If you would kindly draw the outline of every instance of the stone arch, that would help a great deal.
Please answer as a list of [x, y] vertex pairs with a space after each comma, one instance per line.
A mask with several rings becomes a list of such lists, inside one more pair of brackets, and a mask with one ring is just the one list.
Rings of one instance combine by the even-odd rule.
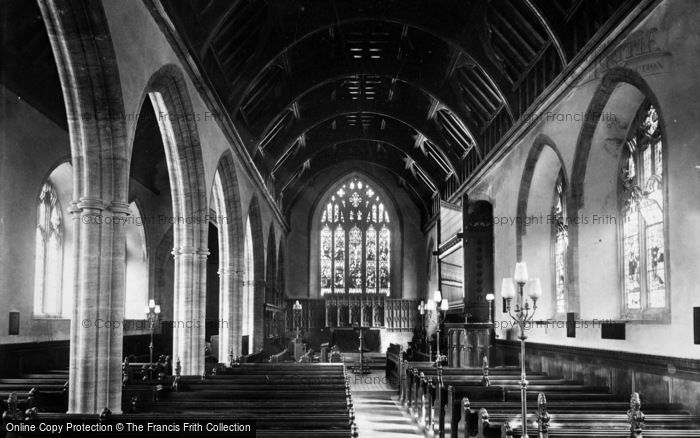
[[[592, 207], [585, 203], [592, 191], [590, 171], [595, 168], [598, 173], [597, 165], [592, 165], [592, 160], [599, 164], [603, 161], [615, 178], [610, 192], [616, 197], [618, 193], [617, 177], [620, 166], [619, 160], [623, 144], [630, 128], [628, 123], [634, 119], [642, 102], [646, 100], [657, 108], [660, 125], [666, 127], [663, 117], [663, 111], [655, 94], [647, 82], [635, 71], [621, 67], [610, 70], [602, 79], [587, 108], [581, 130], [577, 139], [571, 174], [570, 192], [567, 207], [569, 217], [589, 217], [584, 213]], [[583, 228], [575, 221], [569, 225], [569, 254], [567, 266], [569, 277], [570, 294], [578, 298], [581, 317], [605, 317], [616, 318], [620, 316], [620, 308], [613, 314], [598, 314], [600, 308], [596, 304], [603, 298], [610, 300], [611, 295], [591, 297], [591, 302], [583, 303], [580, 278], [587, 274], [580, 271], [584, 265], [588, 269], [598, 269], [595, 280], [609, 285], [613, 284], [615, 290], [620, 283], [618, 267], [618, 227], [612, 227], [605, 236], [583, 236], [586, 232], [591, 233], [592, 227]], [[615, 254], [614, 263], [607, 262], [604, 266], [600, 266], [601, 260], [580, 261], [582, 257], [592, 252], [581, 248], [581, 243], [588, 241], [602, 242], [603, 246], [598, 250]], [[600, 285], [594, 282], [586, 282], [589, 291], [597, 291]], [[622, 293], [611, 297], [620, 301], [616, 304], [621, 305]], [[617, 215], [618, 200], [614, 199], [614, 211]], [[599, 145], [594, 154], [593, 145], [597, 140]], [[666, 278], [667, 287], [671, 287], [670, 278]], [[666, 255], [666, 263], [670, 263], [668, 250]], [[664, 231], [668, 242], [668, 228]], [[666, 145], [665, 132], [662, 139]], [[596, 180], [604, 180], [597, 175]], [[611, 310], [616, 306], [606, 306]], [[667, 224], [669, 217], [664, 217]], [[622, 116], [630, 116], [628, 120]]]
[[208, 223], [205, 219], [208, 213], [205, 177], [200, 143], [195, 119], [187, 116], [194, 113], [182, 72], [175, 65], [166, 65], [153, 74], [146, 87], [145, 91], [156, 113], [167, 162], [173, 206], [173, 252], [175, 263], [175, 291], [173, 309], [173, 360], [181, 360], [182, 375], [201, 375], [204, 370], [206, 291], [206, 260], [208, 253], [207, 243]]
[[253, 353], [263, 348], [264, 322], [264, 313], [265, 291], [266, 286], [265, 277], [265, 241], [260, 208], [258, 199], [255, 195], [251, 201], [248, 210], [248, 220], [251, 226], [254, 279], [253, 288], [253, 310], [252, 315], [254, 327], [253, 334]]
[[[232, 152], [228, 150], [223, 153], [218, 164], [215, 178], [219, 178], [221, 195], [214, 194], [213, 198], [223, 197], [221, 211], [216, 211], [219, 227], [220, 267], [219, 265], [220, 285], [219, 303], [221, 319], [227, 322], [220, 327], [219, 342], [220, 362], [232, 352], [236, 356], [240, 355], [241, 347], [241, 321], [242, 307], [241, 296], [243, 276], [243, 251], [245, 231], [241, 206], [239, 184]], [[215, 181], [213, 191], [218, 189]]]
[[[516, 239], [517, 261], [525, 260], [534, 277], [540, 277], [545, 291], [554, 290], [551, 258], [552, 254], [551, 240], [552, 232], [551, 210], [554, 197], [554, 188], [560, 172], [564, 174], [564, 185], [568, 188], [568, 173], [561, 152], [553, 140], [544, 134], [540, 134], [534, 141], [526, 159], [519, 188], [516, 218]], [[567, 307], [569, 311], [578, 312], [578, 297], [567, 284]], [[545, 313], [550, 312], [552, 303], [557, 301], [552, 293], [552, 300], [540, 300], [540, 306]], [[524, 256], [524, 246], [527, 246], [530, 256]], [[571, 249], [569, 245], [567, 252], [567, 268]], [[528, 229], [531, 229], [531, 239], [527, 239]], [[524, 241], [529, 241], [528, 245], [524, 245]], [[567, 190], [567, 196], [571, 192]]]
[[[111, 227], [103, 217], [123, 220], [129, 213], [127, 200], [128, 174], [124, 107], [116, 57], [103, 6], [100, 2], [83, 1], [39, 0], [39, 5], [53, 51], [64, 97], [71, 148], [71, 159], [74, 169], [72, 214], [79, 220], [74, 237], [75, 250], [74, 293], [76, 304], [73, 311], [70, 350], [68, 411], [72, 413], [97, 413], [106, 407], [114, 413], [121, 413], [121, 366], [117, 358], [122, 356], [122, 328], [101, 330], [79, 326], [75, 321], [98, 319], [120, 321], [124, 316], [124, 265], [125, 239], [123, 227]], [[88, 256], [96, 248], [110, 248], [110, 253], [98, 258]]]

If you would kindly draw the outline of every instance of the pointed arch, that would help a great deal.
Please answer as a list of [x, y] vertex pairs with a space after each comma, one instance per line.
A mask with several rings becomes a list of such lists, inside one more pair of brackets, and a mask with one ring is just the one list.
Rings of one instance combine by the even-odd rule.
[[227, 149], [221, 157], [218, 164], [213, 187], [213, 201], [216, 207], [219, 237], [220, 257], [219, 273], [220, 277], [220, 290], [219, 297], [220, 318], [227, 323], [221, 325], [219, 336], [219, 358], [221, 363], [232, 353], [236, 356], [241, 355], [241, 295], [243, 283], [243, 267], [245, 231], [241, 207], [239, 185], [235, 165], [231, 151]]
[[[402, 237], [401, 218], [395, 201], [384, 187], [373, 178], [360, 171], [351, 171], [326, 186], [311, 211], [309, 228], [310, 232], [310, 284], [314, 294], [343, 293], [377, 293], [400, 297], [400, 282]], [[350, 186], [360, 181], [371, 189], [373, 194], [369, 195], [366, 187], [355, 189]], [[354, 203], [351, 198], [356, 195], [364, 200]], [[347, 201], [343, 206], [340, 197]]]
[[[582, 128], [577, 139], [570, 186], [571, 192], [567, 207], [569, 217], [581, 217], [591, 206], [600, 195], [595, 194], [596, 185], [591, 183], [591, 178], [612, 177], [614, 182], [612, 192], [620, 196], [620, 181], [624, 151], [630, 138], [630, 130], [638, 128], [634, 123], [642, 105], [646, 102], [657, 110], [658, 124], [661, 128], [660, 138], [665, 150], [668, 150], [662, 107], [651, 87], [638, 72], [622, 67], [610, 69], [602, 79], [587, 108]], [[587, 273], [579, 271], [586, 265], [586, 269], [596, 269], [598, 276], [618, 286], [619, 292], [616, 301], [619, 317], [634, 320], [669, 322], [671, 318], [671, 305], [670, 301], [671, 279], [668, 272], [664, 280], [666, 293], [665, 308], [630, 309], [627, 305], [627, 298], [622, 278], [626, 273], [624, 250], [621, 240], [625, 233], [622, 223], [625, 219], [623, 210], [618, 205], [610, 211], [617, 220], [617, 227], [608, 233], [611, 239], [600, 239], [608, 245], [599, 250], [609, 250], [618, 254], [617, 264], [597, 265], [594, 261], [584, 265], [579, 263], [579, 246], [582, 239], [599, 238], [591, 235], [591, 227], [583, 228], [573, 221], [569, 229], [569, 244], [571, 248], [569, 260], [570, 286], [580, 296], [581, 278]], [[662, 239], [665, 243], [664, 263], [668, 267], [671, 263], [668, 248], [668, 228], [664, 227]], [[660, 191], [665, 201], [668, 196], [668, 185], [664, 184]], [[668, 224], [668, 208], [662, 211], [663, 223]], [[612, 121], [602, 116], [613, 113]], [[598, 150], [606, 150], [606, 155], [597, 154]]]
[[[112, 227], [102, 217], [114, 217], [116, 221], [124, 220], [129, 211], [127, 202], [128, 176], [124, 107], [116, 56], [102, 3], [85, 0], [39, 0], [39, 5], [54, 55], [64, 97], [71, 148], [71, 160], [74, 169], [71, 211], [78, 222], [73, 240], [75, 250], [73, 280], [73, 295], [76, 300], [72, 315], [70, 351], [68, 411], [74, 413], [97, 413], [106, 407], [116, 414], [121, 412], [121, 364], [113, 358], [122, 356], [122, 327], [100, 331], [80, 326], [76, 321], [97, 319], [119, 321], [124, 318], [124, 263], [125, 239], [123, 227]], [[94, 248], [110, 248], [111, 252], [96, 260], [91, 254]]]
[[208, 221], [204, 220], [208, 212], [205, 176], [199, 137], [195, 120], [185, 115], [194, 114], [182, 71], [175, 65], [166, 65], [153, 74], [145, 91], [156, 113], [166, 157], [173, 205], [173, 227], [175, 270], [175, 291], [173, 311], [173, 361], [180, 360], [183, 375], [200, 375], [204, 370], [205, 330], [204, 324], [186, 324], [187, 321], [205, 321], [206, 269]]
[[[556, 186], [561, 182], [562, 196], [566, 198], [568, 191], [568, 173], [559, 148], [550, 137], [542, 134], [535, 139], [530, 149], [523, 169], [518, 196], [516, 220], [516, 247], [518, 260], [528, 259], [535, 272], [539, 272], [545, 290], [552, 290], [551, 299], [541, 301], [542, 311], [563, 317], [566, 312], [578, 312], [578, 298], [568, 286], [569, 276], [563, 273], [568, 270], [569, 245], [562, 246], [563, 238], [555, 243], [553, 236], [553, 228], [557, 218], [554, 208]], [[561, 224], [564, 228], [568, 235], [568, 226]], [[528, 233], [533, 235], [527, 239]]]
[[248, 327], [247, 334], [253, 342], [249, 341], [249, 353], [258, 351], [263, 348], [265, 284], [265, 265], [264, 236], [260, 209], [257, 197], [253, 197], [249, 205], [246, 223], [246, 240], [244, 244], [244, 263], [245, 267], [243, 301], [243, 324], [244, 328]]

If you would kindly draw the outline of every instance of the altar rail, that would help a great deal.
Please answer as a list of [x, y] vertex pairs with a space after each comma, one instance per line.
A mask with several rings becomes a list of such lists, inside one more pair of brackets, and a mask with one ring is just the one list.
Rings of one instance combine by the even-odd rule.
[[287, 312], [287, 330], [292, 332], [295, 328], [295, 315], [293, 309], [294, 302], [298, 300], [302, 306], [300, 324], [302, 330], [316, 329], [324, 327], [351, 327], [355, 325], [361, 325], [366, 327], [383, 328], [392, 331], [411, 331], [421, 323], [418, 311], [419, 300], [389, 298], [379, 295], [351, 295], [336, 294], [327, 295], [322, 298], [311, 298], [289, 299], [286, 304]]

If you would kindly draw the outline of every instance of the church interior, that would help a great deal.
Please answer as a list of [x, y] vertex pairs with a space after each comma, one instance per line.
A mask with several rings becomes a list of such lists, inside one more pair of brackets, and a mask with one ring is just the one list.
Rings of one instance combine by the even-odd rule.
[[700, 437], [700, 294], [697, 289], [700, 219], [700, 2], [689, 0], [3, 0], [0, 13], [0, 436], [227, 436], [296, 437]]

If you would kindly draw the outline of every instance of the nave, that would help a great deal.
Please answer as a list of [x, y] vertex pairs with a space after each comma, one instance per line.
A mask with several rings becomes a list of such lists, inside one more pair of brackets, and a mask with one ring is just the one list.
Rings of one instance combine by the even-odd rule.
[[237, 425], [253, 420], [260, 436], [524, 436], [629, 436], [697, 436], [700, 407], [700, 295], [697, 290], [700, 220], [700, 56], [700, 4], [693, 0], [6, 0], [0, 2], [0, 404], [4, 430], [50, 424], [66, 426], [76, 419], [91, 425], [149, 422], [166, 429], [168, 421]]

